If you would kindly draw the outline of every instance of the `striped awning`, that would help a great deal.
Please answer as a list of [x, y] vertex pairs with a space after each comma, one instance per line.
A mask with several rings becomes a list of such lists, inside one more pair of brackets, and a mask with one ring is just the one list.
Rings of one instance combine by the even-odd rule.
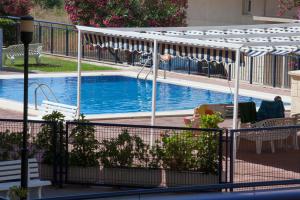
[[[172, 44], [158, 43], [160, 55], [169, 54], [173, 56], [184, 57], [188, 57], [191, 59], [212, 62], [212, 61], [220, 63], [222, 62], [227, 63], [235, 63], [235, 51], [231, 50], [210, 48], [189, 46], [184, 45]], [[101, 48], [110, 48], [116, 50], [126, 50], [131, 52], [146, 53], [152, 53], [153, 46], [152, 42], [143, 40], [130, 39], [126, 38], [109, 36], [102, 35], [89, 33], [84, 34], [85, 39], [85, 43], [90, 45], [97, 46]]]
[[[153, 42], [154, 37], [158, 42], [160, 54], [169, 54], [174, 56], [187, 57], [191, 59], [229, 63], [235, 62], [235, 55], [236, 47], [230, 45], [239, 45], [243, 56], [254, 57], [270, 54], [281, 56], [289, 54], [293, 54], [300, 55], [300, 23], [290, 23], [288, 24], [270, 24], [254, 25], [207, 27], [178, 27], [138, 28], [123, 28], [107, 29], [100, 31], [93, 31], [88, 28], [82, 28], [87, 31], [84, 32], [86, 44], [93, 45], [103, 48], [108, 48], [125, 50], [133, 52], [148, 53], [152, 53], [153, 47]], [[195, 45], [190, 42], [185, 42], [185, 40], [197, 41]], [[173, 38], [170, 42], [167, 38]], [[164, 39], [159, 39], [164, 36]], [[217, 44], [215, 47], [213, 44]]]

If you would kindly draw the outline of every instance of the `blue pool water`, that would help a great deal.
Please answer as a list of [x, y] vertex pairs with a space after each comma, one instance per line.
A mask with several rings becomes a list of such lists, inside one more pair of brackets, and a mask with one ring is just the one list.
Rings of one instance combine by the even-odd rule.
[[[148, 81], [122, 76], [84, 76], [82, 82], [81, 111], [85, 114], [123, 113], [132, 112], [140, 112], [151, 111], [152, 81]], [[199, 89], [171, 84], [158, 82], [157, 89], [157, 111], [179, 110], [192, 109], [200, 104], [217, 103], [232, 103], [233, 98], [231, 94], [223, 93], [207, 90]], [[35, 82], [47, 84], [53, 91], [60, 102], [65, 104], [76, 105], [77, 85], [77, 77], [57, 77], [55, 78], [30, 78], [29, 85]], [[8, 79], [6, 80], [0, 80], [0, 98], [4, 98], [22, 102], [23, 96], [23, 79]], [[36, 86], [31, 85], [29, 88], [29, 102], [34, 105], [34, 90]], [[249, 97], [240, 96], [239, 101], [254, 101], [259, 105], [261, 100]], [[38, 99], [39, 105], [44, 98], [39, 90]]]

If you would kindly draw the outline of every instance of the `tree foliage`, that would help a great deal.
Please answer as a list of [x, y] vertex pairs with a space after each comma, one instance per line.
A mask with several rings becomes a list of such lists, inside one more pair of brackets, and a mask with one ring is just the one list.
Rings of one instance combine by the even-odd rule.
[[35, 4], [36, 4], [40, 6], [44, 9], [51, 9], [56, 8], [54, 7], [61, 8], [63, 5], [64, 1], [62, 0], [33, 0]]
[[285, 13], [293, 9], [297, 10], [296, 11], [295, 15], [294, 16], [295, 18], [300, 19], [300, 0], [277, 0], [278, 6], [278, 10], [277, 14], [278, 16], [282, 16], [286, 14]]
[[32, 3], [31, 0], [1, 0], [0, 7], [0, 16], [19, 16], [28, 15], [32, 7]]
[[185, 25], [186, 12], [187, 4], [187, 0], [65, 0], [65, 8], [68, 13], [71, 20], [74, 24], [76, 24], [105, 27], [131, 27], [138, 26], [142, 27], [153, 26], [181, 26]]

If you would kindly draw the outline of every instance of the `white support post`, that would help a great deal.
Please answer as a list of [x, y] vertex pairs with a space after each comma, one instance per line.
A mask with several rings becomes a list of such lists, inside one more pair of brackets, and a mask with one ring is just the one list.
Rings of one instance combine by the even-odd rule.
[[234, 105], [233, 122], [233, 129], [237, 129], [238, 127], [238, 103], [239, 91], [239, 87], [240, 69], [240, 49], [237, 49], [236, 52], [235, 70], [235, 82], [234, 99]]
[[81, 43], [82, 45], [81, 36], [81, 32], [82, 31], [78, 30], [78, 47], [77, 64], [77, 69], [78, 67], [77, 72], [77, 104], [78, 110], [77, 115], [77, 119], [79, 119], [80, 113], [80, 109], [81, 93], [81, 58], [82, 48]]
[[[157, 80], [158, 62], [158, 57], [157, 59], [158, 51], [158, 47], [157, 40], [154, 40], [153, 51], [153, 67], [152, 65], [153, 70], [152, 93], [152, 103], [151, 120], [151, 125], [154, 126], [155, 124], [156, 108], [156, 104], [157, 84]], [[152, 146], [153, 142], [153, 131], [151, 131], [150, 145]]]
[[[235, 81], [234, 100], [234, 104], [233, 123], [233, 129], [237, 129], [238, 127], [238, 111], [239, 113], [238, 107], [239, 89], [240, 68], [240, 49], [237, 49], [236, 52], [235, 72]], [[235, 170], [235, 166], [236, 154], [237, 135], [235, 134], [234, 133], [232, 140], [233, 138], [233, 153], [232, 157], [233, 163], [232, 169], [233, 177], [234, 177]], [[235, 180], [230, 180], [233, 181]]]

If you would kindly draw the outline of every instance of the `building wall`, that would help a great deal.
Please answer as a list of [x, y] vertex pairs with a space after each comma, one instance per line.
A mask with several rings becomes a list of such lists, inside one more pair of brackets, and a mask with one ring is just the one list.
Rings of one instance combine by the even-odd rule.
[[[195, 26], [218, 25], [250, 24], [263, 23], [259, 22], [253, 21], [253, 16], [258, 16], [277, 17], [277, 0], [252, 0], [252, 10], [251, 15], [243, 14], [243, 0], [188, 0], [187, 18], [187, 22], [189, 26]], [[294, 11], [290, 11], [284, 16], [290, 18], [294, 15]]]

